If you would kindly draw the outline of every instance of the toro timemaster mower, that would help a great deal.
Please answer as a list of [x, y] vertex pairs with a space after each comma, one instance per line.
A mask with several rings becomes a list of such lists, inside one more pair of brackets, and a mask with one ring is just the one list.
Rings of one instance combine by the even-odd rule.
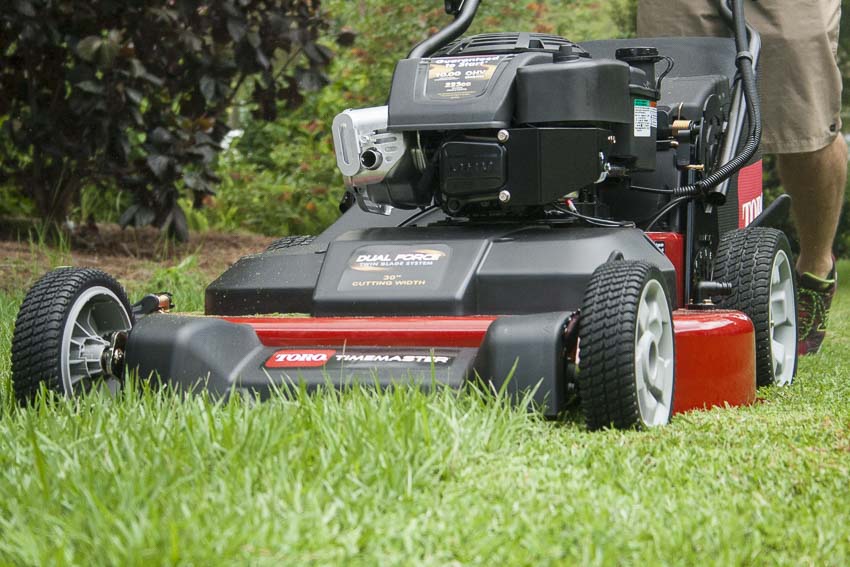
[[185, 388], [204, 387], [218, 395], [247, 392], [261, 397], [285, 384], [343, 387], [355, 383], [387, 387], [405, 383], [459, 387], [473, 379], [512, 396], [533, 392], [534, 405], [549, 417], [560, 414], [570, 400], [579, 399], [589, 427], [648, 427], [667, 423], [675, 411], [754, 402], [757, 385], [790, 384], [796, 369], [796, 314], [794, 272], [786, 236], [769, 226], [788, 211], [787, 197], [761, 211], [760, 115], [755, 73], [761, 45], [758, 34], [745, 23], [742, 0], [720, 8], [735, 38], [676, 38], [592, 41], [580, 45], [556, 36], [531, 33], [492, 33], [464, 37], [481, 0], [447, 0], [446, 9], [456, 19], [397, 63], [387, 106], [343, 111], [332, 123], [336, 157], [346, 185], [341, 218], [321, 235], [283, 238], [262, 253], [242, 258], [206, 289], [204, 316], [171, 314], [168, 294], [150, 294], [132, 306], [117, 281], [97, 270], [65, 268], [46, 274], [29, 290], [17, 319], [13, 342], [13, 385], [19, 401], [30, 400], [41, 384], [70, 396], [98, 384], [118, 388], [129, 371]]

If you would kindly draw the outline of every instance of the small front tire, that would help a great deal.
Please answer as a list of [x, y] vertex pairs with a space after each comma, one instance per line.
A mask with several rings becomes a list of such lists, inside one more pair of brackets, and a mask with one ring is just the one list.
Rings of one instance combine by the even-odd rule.
[[675, 351], [671, 305], [662, 274], [657, 267], [642, 261], [614, 261], [603, 264], [595, 270], [586, 291], [581, 310], [578, 384], [582, 407], [589, 429], [594, 430], [610, 427], [619, 429], [648, 428], [669, 423], [672, 411], [675, 376]]
[[120, 385], [116, 379], [105, 376], [102, 364], [102, 356], [115, 333], [130, 331], [133, 323], [132, 309], [122, 286], [108, 274], [95, 269], [61, 268], [42, 276], [28, 291], [17, 316], [12, 344], [12, 382], [14, 394], [18, 402], [24, 404], [32, 402], [42, 383], [48, 388], [69, 397], [91, 388], [94, 384], [105, 381], [108, 388], [114, 392]]

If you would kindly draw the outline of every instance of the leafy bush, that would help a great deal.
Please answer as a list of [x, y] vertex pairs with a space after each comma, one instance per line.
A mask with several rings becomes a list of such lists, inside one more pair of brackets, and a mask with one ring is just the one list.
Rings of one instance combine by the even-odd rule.
[[326, 83], [323, 71], [332, 53], [316, 41], [325, 26], [319, 0], [209, 0], [200, 4], [193, 0], [177, 0], [152, 4], [138, 0], [15, 0], [0, 7], [0, 113], [4, 133], [0, 142], [0, 184], [11, 183], [34, 202], [39, 214], [49, 221], [63, 221], [84, 186], [111, 187], [133, 190], [135, 201], [122, 217], [122, 224], [155, 224], [185, 240], [188, 226], [179, 202], [179, 186], [190, 191], [199, 205], [218, 180], [213, 170], [222, 137], [230, 130], [224, 119], [236, 98], [253, 101], [254, 120], [274, 120], [279, 106], [295, 108], [307, 93]]

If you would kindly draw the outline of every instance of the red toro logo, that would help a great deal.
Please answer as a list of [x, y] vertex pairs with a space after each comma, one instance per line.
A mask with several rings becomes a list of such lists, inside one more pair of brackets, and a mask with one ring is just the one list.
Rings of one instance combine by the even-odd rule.
[[264, 366], [267, 368], [304, 368], [321, 367], [328, 363], [335, 354], [336, 350], [281, 350], [274, 353], [266, 362]]
[[739, 228], [744, 228], [753, 222], [763, 209], [762, 180], [762, 160], [742, 169], [738, 175], [739, 224]]

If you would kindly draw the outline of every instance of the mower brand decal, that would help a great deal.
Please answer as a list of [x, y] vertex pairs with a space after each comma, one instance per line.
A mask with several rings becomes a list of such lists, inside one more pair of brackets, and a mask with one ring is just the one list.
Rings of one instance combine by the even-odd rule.
[[426, 97], [440, 99], [457, 99], [477, 96], [485, 92], [499, 65], [507, 57], [501, 56], [482, 56], [475, 57], [434, 58], [430, 60], [428, 67], [428, 75], [426, 89]]
[[455, 359], [454, 354], [446, 353], [434, 353], [427, 351], [392, 351], [369, 349], [359, 349], [343, 351], [331, 350], [298, 350], [289, 349], [278, 351], [271, 355], [264, 364], [264, 368], [273, 369], [290, 368], [294, 369], [319, 368], [362, 367], [366, 368], [379, 366], [396, 364], [410, 366], [441, 366], [450, 365]]
[[334, 357], [337, 362], [349, 363], [358, 362], [372, 363], [376, 362], [389, 363], [422, 364], [426, 364], [443, 365], [450, 364], [454, 357], [446, 356], [440, 356], [428, 354], [339, 354]]
[[343, 274], [337, 290], [342, 291], [376, 289], [383, 290], [409, 288], [431, 288], [439, 286], [446, 271], [450, 254], [449, 246], [438, 244], [408, 245], [376, 245], [359, 248], [349, 259], [348, 268]]
[[653, 128], [657, 128], [657, 109], [656, 102], [637, 98], [634, 102], [634, 137], [651, 137]]
[[752, 223], [755, 219], [763, 210], [762, 172], [762, 161], [760, 160], [740, 170], [738, 177], [738, 196], [739, 210], [738, 214], [739, 222], [739, 228], [745, 227]]
[[273, 354], [263, 365], [267, 368], [301, 368], [320, 367], [326, 365], [332, 358], [336, 354], [336, 350], [280, 350]]
[[742, 209], [741, 213], [743, 218], [744, 227], [752, 223], [755, 219], [763, 210], [763, 196], [759, 196], [748, 202], [742, 204]]

